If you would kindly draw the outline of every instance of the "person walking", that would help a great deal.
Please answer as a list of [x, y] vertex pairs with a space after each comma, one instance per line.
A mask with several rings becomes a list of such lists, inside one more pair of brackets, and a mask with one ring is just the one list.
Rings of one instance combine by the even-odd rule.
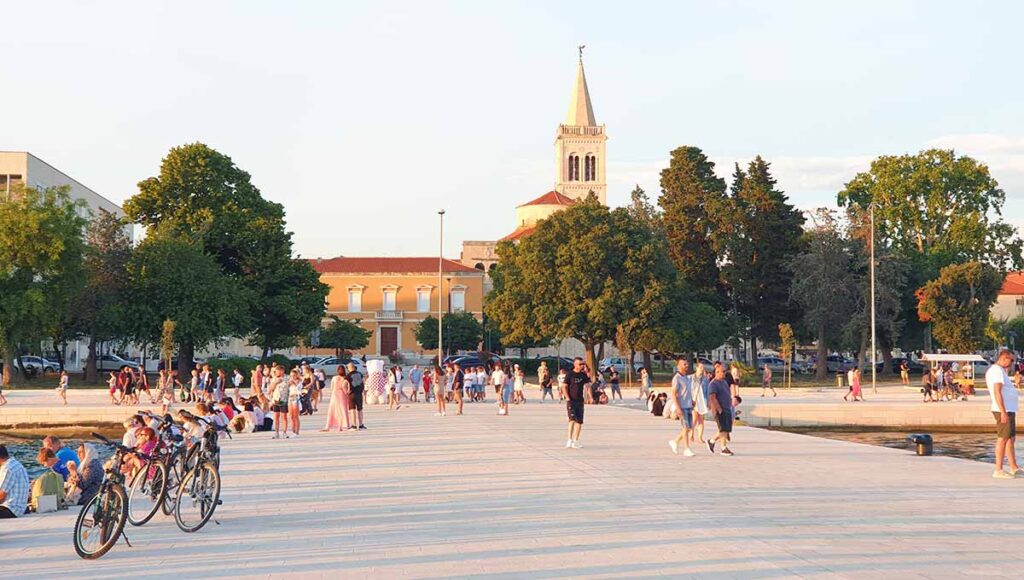
[[292, 434], [297, 438], [300, 433], [300, 415], [301, 405], [300, 398], [302, 395], [303, 380], [298, 370], [294, 369], [289, 373], [288, 386], [288, 413], [292, 430]]
[[513, 372], [514, 376], [513, 381], [513, 401], [517, 406], [520, 402], [525, 404], [526, 402], [524, 391], [525, 381], [525, 372], [517, 365], [516, 365]]
[[698, 361], [695, 371], [692, 378], [693, 404], [694, 429], [690, 433], [691, 441], [695, 440], [702, 444], [706, 442], [704, 438], [705, 417], [708, 412], [709, 378], [706, 372], [703, 364]]
[[905, 357], [900, 363], [900, 371], [901, 381], [903, 385], [909, 385], [909, 366], [908, 362]]
[[[1015, 454], [1015, 443], [1016, 429], [1015, 418], [1019, 403], [1019, 396], [1011, 381], [1007, 372], [1014, 360], [1014, 354], [1006, 348], [999, 352], [995, 363], [986, 370], [985, 378], [991, 401], [991, 410], [996, 423], [995, 468], [992, 478], [1001, 479], [1012, 479], [1021, 473]], [[1009, 471], [1003, 471], [1004, 461], [1008, 462]]]
[[568, 436], [565, 448], [580, 449], [584, 446], [579, 441], [584, 420], [585, 403], [588, 398], [588, 385], [592, 382], [592, 378], [585, 372], [582, 358], [576, 357], [573, 361], [573, 369], [567, 373], [562, 395], [567, 400], [568, 430]]
[[400, 389], [398, 375], [396, 371], [397, 367], [394, 366], [389, 368], [387, 373], [388, 393], [388, 410], [398, 410], [400, 407], [400, 398], [401, 394]]
[[763, 364], [762, 381], [762, 390], [761, 397], [765, 397], [766, 391], [770, 389], [773, 397], [777, 397], [777, 393], [772, 385], [772, 372], [768, 363]]
[[617, 394], [620, 402], [623, 400], [620, 386], [620, 377], [616, 367], [610, 367], [609, 382], [611, 389], [611, 402], [614, 403]]
[[437, 374], [435, 365], [430, 367], [431, 368], [424, 369], [421, 380], [424, 392], [425, 402], [430, 403], [433, 386]]
[[459, 416], [463, 415], [464, 399], [465, 373], [457, 362], [453, 364], [452, 388], [453, 390], [454, 402], [456, 403], [457, 409], [456, 415]]
[[856, 368], [852, 370], [851, 392], [853, 402], [864, 401], [861, 385], [861, 380], [862, 374], [860, 368]]
[[498, 410], [497, 415], [507, 415], [508, 411], [504, 395], [504, 385], [506, 380], [506, 376], [500, 364], [496, 364], [494, 370], [491, 375], [491, 383], [495, 390], [497, 397]]
[[433, 385], [434, 391], [434, 398], [437, 408], [436, 416], [446, 416], [446, 407], [447, 403], [445, 390], [446, 386], [446, 382], [441, 368], [435, 365], [432, 369], [430, 375], [430, 381]]
[[715, 449], [716, 442], [721, 444], [721, 455], [732, 457], [733, 453], [728, 446], [730, 441], [733, 424], [732, 396], [730, 385], [725, 381], [726, 374], [725, 369], [720, 363], [716, 363], [714, 378], [709, 384], [709, 409], [713, 416], [718, 427], [718, 433], [714, 438], [707, 441], [708, 450], [713, 454]]
[[240, 369], [236, 367], [233, 370], [232, 382], [234, 399], [236, 401], [241, 401], [241, 388], [244, 381], [244, 377]]
[[57, 394], [63, 402], [63, 406], [67, 406], [67, 391], [69, 384], [69, 379], [68, 374], [66, 370], [62, 370], [60, 373], [59, 383], [56, 389]]
[[343, 364], [337, 367], [337, 375], [331, 380], [331, 398], [328, 410], [327, 422], [323, 431], [328, 432], [334, 429], [343, 431], [351, 429], [350, 412], [351, 383], [347, 377], [347, 370]]
[[543, 361], [539, 372], [540, 384], [542, 392], [542, 396], [540, 401], [542, 404], [547, 397], [554, 401], [553, 392], [553, 381], [550, 373]]
[[[646, 367], [641, 367], [639, 376], [640, 390], [637, 399], [640, 400], [645, 400], [650, 397], [652, 386], [651, 378]], [[697, 368], [702, 368], [699, 364]]]
[[149, 399], [151, 404], [155, 404], [156, 402], [155, 398], [150, 388], [149, 380], [144, 368], [140, 366], [138, 370], [135, 373], [135, 384], [136, 386], [135, 391], [136, 403], [138, 403], [139, 394], [144, 392]]
[[418, 402], [418, 395], [422, 378], [422, 372], [418, 365], [414, 365], [410, 371], [410, 381], [412, 386], [411, 399], [412, 402]]
[[934, 395], [935, 388], [934, 379], [934, 375], [932, 369], [928, 368], [922, 374], [922, 386], [923, 402], [936, 402]]
[[271, 371], [271, 378], [269, 382], [268, 389], [271, 396], [272, 404], [271, 409], [274, 413], [274, 424], [275, 432], [274, 439], [279, 439], [283, 427], [285, 438], [288, 438], [287, 420], [288, 416], [288, 394], [289, 388], [288, 381], [283, 377], [284, 372], [283, 368], [278, 366], [274, 366]]
[[694, 454], [689, 445], [690, 441], [690, 434], [693, 427], [693, 394], [692, 379], [689, 373], [689, 364], [687, 360], [680, 357], [677, 361], [677, 368], [672, 380], [672, 396], [676, 407], [679, 411], [681, 429], [677, 436], [668, 442], [673, 453], [677, 455], [680, 441], [684, 444], [683, 456], [691, 458]]
[[363, 420], [364, 392], [365, 383], [362, 374], [358, 372], [354, 363], [349, 363], [347, 367], [347, 377], [351, 386], [351, 391], [349, 405], [350, 425], [350, 429], [366, 430]]

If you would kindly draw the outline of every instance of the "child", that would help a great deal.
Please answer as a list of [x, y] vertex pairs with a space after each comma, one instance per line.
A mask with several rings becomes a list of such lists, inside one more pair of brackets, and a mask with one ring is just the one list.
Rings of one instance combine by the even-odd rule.
[[517, 405], [521, 402], [524, 404], [526, 403], [524, 392], [524, 386], [525, 374], [523, 370], [517, 366], [515, 371], [513, 403]]
[[58, 395], [62, 400], [65, 407], [67, 404], [66, 392], [68, 387], [69, 381], [68, 373], [65, 371], [61, 371], [60, 375], [59, 384], [56, 390]]
[[115, 394], [118, 388], [118, 377], [116, 372], [110, 370], [108, 381], [109, 392], [110, 400], [111, 404], [115, 405], [119, 404], [119, 400], [115, 398]]

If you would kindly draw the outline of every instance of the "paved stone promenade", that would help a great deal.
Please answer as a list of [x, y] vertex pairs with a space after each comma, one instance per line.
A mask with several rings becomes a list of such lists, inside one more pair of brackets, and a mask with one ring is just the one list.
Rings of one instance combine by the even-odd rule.
[[945, 457], [918, 458], [903, 451], [743, 427], [735, 433], [735, 457], [709, 456], [705, 447], [693, 458], [671, 455], [666, 442], [676, 429], [670, 422], [624, 406], [588, 407], [583, 450], [564, 450], [564, 408], [533, 403], [498, 418], [492, 404], [467, 406], [467, 416], [436, 418], [424, 403], [390, 413], [377, 408], [368, 412], [369, 432], [319, 433], [323, 415], [303, 421], [310, 428], [299, 439], [272, 440], [269, 434], [240, 435], [224, 446], [224, 505], [216, 512], [220, 522], [191, 535], [180, 533], [171, 519], [159, 516], [145, 527], [127, 529], [134, 548], [121, 544], [97, 562], [76, 558], [70, 539], [75, 512], [0, 521], [0, 578], [304, 577], [443, 578], [615, 578], [651, 576], [741, 578], [1020, 578], [1024, 572], [1024, 481], [992, 481], [989, 465]]

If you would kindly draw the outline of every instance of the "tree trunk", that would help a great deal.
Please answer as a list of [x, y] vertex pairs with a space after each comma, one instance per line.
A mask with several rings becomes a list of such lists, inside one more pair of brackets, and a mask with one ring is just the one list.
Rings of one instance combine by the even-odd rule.
[[4, 387], [8, 387], [11, 383], [14, 365], [13, 358], [13, 353], [9, 347], [4, 349], [3, 354], [3, 363], [2, 383]]
[[597, 357], [596, 355], [597, 361], [603, 360], [605, 357], [605, 351], [604, 353], [605, 347], [605, 342], [603, 341], [602, 340], [598, 346]]
[[183, 341], [179, 343], [178, 362], [178, 376], [182, 383], [186, 383], [190, 379], [191, 371], [194, 367], [194, 344], [190, 341]]
[[652, 371], [651, 358], [651, 352], [648, 350], [644, 350], [642, 353], [643, 363], [644, 367], [650, 372]]
[[752, 329], [751, 329], [750, 333], [749, 352], [750, 357], [747, 362], [754, 368], [756, 373], [757, 363], [757, 338]]
[[64, 354], [66, 347], [66, 343], [58, 342], [56, 338], [54, 338], [53, 341], [56, 346], [57, 361], [58, 363], [59, 371], [63, 372], [65, 369], [65, 365]]
[[627, 384], [632, 387], [633, 376], [634, 372], [634, 361], [636, 352], [634, 347], [629, 347], [629, 357], [628, 366], [626, 367], [627, 375]]
[[879, 341], [879, 345], [881, 349], [881, 353], [883, 362], [883, 366], [881, 370], [881, 374], [886, 375], [894, 374], [892, 351], [892, 346], [889, 342], [886, 337], [882, 337]]
[[596, 368], [595, 353], [594, 349], [596, 345], [592, 342], [588, 341], [584, 343], [586, 351], [585, 356], [585, 361], [588, 367], [593, 373], [597, 372]]
[[865, 333], [861, 333], [861, 338], [857, 356], [857, 362], [858, 368], [865, 368], [865, 357], [867, 345], [867, 338]]
[[88, 352], [85, 373], [85, 381], [91, 384], [97, 382], [97, 343], [94, 337], [90, 337], [88, 348]]
[[817, 354], [816, 379], [826, 381], [828, 378], [828, 370], [827, 365], [828, 349], [825, 340], [825, 330], [823, 326], [819, 327], [817, 342]]

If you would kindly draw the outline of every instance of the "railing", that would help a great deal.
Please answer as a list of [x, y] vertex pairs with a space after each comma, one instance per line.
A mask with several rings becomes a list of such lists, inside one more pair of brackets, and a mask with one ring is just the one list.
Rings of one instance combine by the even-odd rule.
[[375, 312], [375, 320], [382, 321], [399, 321], [403, 319], [404, 311], [392, 310], [379, 310]]

